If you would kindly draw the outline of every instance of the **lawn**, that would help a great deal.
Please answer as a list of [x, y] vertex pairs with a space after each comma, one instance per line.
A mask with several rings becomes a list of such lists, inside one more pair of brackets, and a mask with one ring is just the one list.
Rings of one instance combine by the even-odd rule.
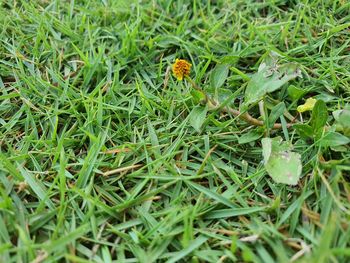
[[[158, 0], [30, 0], [0, 0], [0, 263], [78, 262], [311, 262], [350, 262], [350, 2], [345, 0], [260, 0]], [[172, 72], [177, 58], [187, 64], [187, 71]]]

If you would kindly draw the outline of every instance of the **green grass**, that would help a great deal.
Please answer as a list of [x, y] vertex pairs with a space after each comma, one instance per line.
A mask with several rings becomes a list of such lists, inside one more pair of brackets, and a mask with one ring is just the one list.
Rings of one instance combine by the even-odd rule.
[[[296, 107], [312, 96], [323, 99], [328, 104], [329, 124], [333, 123], [332, 111], [343, 108], [350, 100], [350, 2], [341, 0], [290, 1], [276, 0], [257, 1], [251, 0], [224, 1], [184, 0], [140, 1], [132, 0], [0, 1], [0, 262], [151, 262], [287, 262], [297, 254], [300, 262], [350, 262], [350, 151], [348, 145], [339, 152], [304, 139], [293, 129], [269, 132], [271, 137], [281, 136], [294, 145], [294, 150], [302, 155], [303, 166], [302, 177], [297, 186], [278, 185], [267, 174], [263, 164], [260, 138], [241, 145], [239, 139], [250, 131], [267, 132], [266, 128], [257, 128], [229, 115], [214, 111], [208, 112], [199, 130], [194, 129], [190, 113], [199, 103], [188, 81], [179, 82], [166, 70], [176, 58], [186, 58], [193, 64], [191, 76], [203, 89], [210, 91], [211, 74], [218, 63], [226, 62], [231, 67], [222, 89], [230, 92], [237, 108], [244, 98], [244, 88], [251, 75], [257, 72], [260, 62], [271, 51], [277, 52], [283, 61], [296, 63], [304, 76], [289, 83], [304, 90], [306, 94], [297, 101], [287, 95], [288, 84], [269, 96], [272, 105], [283, 100], [292, 116], [296, 115]], [[254, 117], [259, 118], [258, 107], [254, 106], [249, 111]], [[310, 114], [304, 113], [302, 118], [308, 122]]]

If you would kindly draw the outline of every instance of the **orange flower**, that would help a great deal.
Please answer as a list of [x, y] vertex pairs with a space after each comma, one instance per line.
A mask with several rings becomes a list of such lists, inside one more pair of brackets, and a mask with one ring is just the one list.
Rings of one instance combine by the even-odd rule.
[[191, 67], [192, 65], [187, 61], [183, 59], [176, 59], [176, 60], [172, 67], [173, 73], [175, 77], [179, 80], [183, 80], [183, 78], [189, 76]]

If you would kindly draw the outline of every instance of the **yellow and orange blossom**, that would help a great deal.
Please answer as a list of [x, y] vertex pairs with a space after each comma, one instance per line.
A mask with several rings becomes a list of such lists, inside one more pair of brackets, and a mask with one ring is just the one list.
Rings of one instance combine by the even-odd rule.
[[192, 65], [187, 61], [183, 59], [176, 59], [176, 60], [172, 67], [173, 73], [175, 77], [179, 80], [183, 80], [183, 78], [189, 76], [191, 67]]

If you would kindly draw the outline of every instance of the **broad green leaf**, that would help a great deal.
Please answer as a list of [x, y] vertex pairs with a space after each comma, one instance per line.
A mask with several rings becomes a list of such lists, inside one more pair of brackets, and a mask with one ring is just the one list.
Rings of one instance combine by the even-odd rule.
[[339, 128], [343, 133], [344, 135], [349, 136], [350, 136], [350, 110], [346, 109], [344, 109], [342, 110], [335, 111], [334, 110], [333, 115], [336, 120], [336, 123]]
[[348, 152], [348, 148], [346, 146], [342, 145], [338, 146], [334, 146], [330, 147], [332, 151], [339, 152]]
[[264, 162], [265, 167], [268, 173], [272, 178], [275, 182], [287, 184], [292, 185], [296, 185], [300, 177], [302, 169], [301, 158], [300, 154], [291, 151], [288, 143], [282, 142], [282, 138], [278, 137], [273, 139], [267, 138], [262, 139], [263, 152]]
[[327, 107], [324, 101], [322, 100], [317, 100], [317, 101], [313, 108], [312, 113], [311, 121], [311, 125], [315, 134], [322, 128], [324, 127], [327, 121], [328, 117]]
[[290, 152], [279, 152], [277, 153], [273, 153], [269, 161], [265, 165], [267, 171], [270, 175], [277, 183], [281, 183], [293, 185], [296, 185], [299, 179], [301, 173], [302, 167], [300, 159], [300, 155], [298, 153]]
[[318, 100], [322, 100], [327, 103], [328, 102], [335, 101], [333, 100], [337, 100], [340, 98], [337, 96], [330, 95], [330, 93], [328, 92], [324, 92], [320, 91], [320, 93], [314, 97]]
[[290, 97], [293, 101], [295, 101], [301, 98], [306, 92], [304, 89], [297, 87], [293, 85], [290, 85], [287, 90], [287, 92]]
[[263, 138], [261, 142], [262, 142], [262, 152], [265, 163], [266, 162], [268, 161], [271, 155], [272, 151], [272, 140], [268, 138]]
[[234, 96], [231, 90], [224, 88], [223, 87], [218, 90], [211, 87], [210, 87], [206, 89], [207, 94], [221, 104], [227, 103], [226, 105], [233, 101], [234, 97]]
[[350, 141], [350, 139], [347, 137], [337, 132], [327, 132], [321, 139], [319, 142], [320, 145], [326, 147], [332, 147], [336, 146], [345, 145], [349, 143]]
[[303, 138], [312, 138], [313, 134], [313, 130], [311, 126], [307, 124], [295, 124], [294, 126], [293, 124], [293, 128], [295, 128], [299, 135]]
[[211, 84], [213, 88], [217, 89], [221, 87], [224, 83], [227, 78], [229, 71], [229, 65], [227, 64], [218, 64], [213, 71], [211, 75]]
[[191, 89], [191, 93], [193, 100], [194, 103], [198, 104], [202, 102], [203, 100], [204, 102], [205, 97], [204, 93], [194, 89]]
[[201, 128], [206, 118], [207, 110], [208, 110], [206, 106], [204, 107], [199, 105], [192, 109], [192, 110], [189, 117], [189, 122], [192, 127], [198, 132], [202, 131], [201, 130]]
[[284, 84], [297, 77], [300, 76], [300, 71], [295, 64], [289, 63], [282, 65], [278, 65], [276, 59], [269, 57], [260, 66], [257, 73], [253, 75], [248, 83], [245, 93], [245, 106], [255, 103], [261, 100], [266, 94], [277, 90], [284, 85]]

